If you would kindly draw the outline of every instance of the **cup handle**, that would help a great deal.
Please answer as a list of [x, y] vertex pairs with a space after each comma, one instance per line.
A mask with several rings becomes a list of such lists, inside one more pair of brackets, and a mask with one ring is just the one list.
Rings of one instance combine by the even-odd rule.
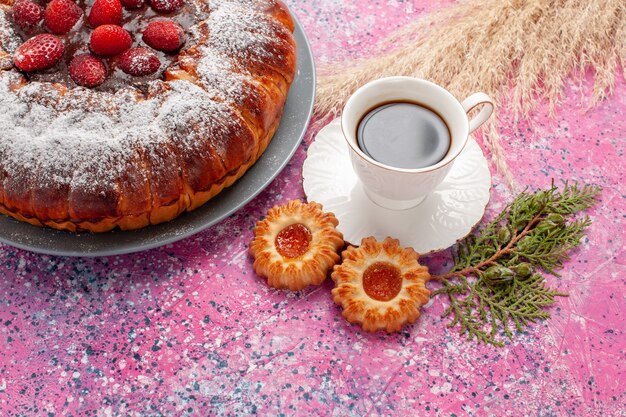
[[469, 121], [469, 133], [471, 133], [487, 121], [492, 114], [494, 109], [494, 104], [491, 98], [487, 94], [480, 92], [472, 94], [461, 103], [464, 110], [468, 113], [477, 106], [484, 105], [484, 106], [476, 116]]

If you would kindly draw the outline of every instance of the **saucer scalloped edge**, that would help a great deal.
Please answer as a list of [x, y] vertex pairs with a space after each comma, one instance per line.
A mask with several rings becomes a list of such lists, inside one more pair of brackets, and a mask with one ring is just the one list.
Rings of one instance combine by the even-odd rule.
[[367, 196], [352, 167], [346, 142], [341, 131], [340, 122], [338, 118], [320, 130], [309, 150], [303, 166], [303, 185], [308, 201], [315, 201], [323, 205], [325, 211], [333, 212], [339, 221], [338, 231], [342, 232], [346, 241], [358, 245], [364, 237], [373, 236], [379, 240], [389, 236], [399, 239], [402, 245], [411, 247], [421, 254], [446, 249], [467, 236], [483, 217], [490, 196], [491, 176], [486, 159], [476, 141], [471, 138], [442, 183], [418, 206], [400, 211], [386, 209], [375, 204]]

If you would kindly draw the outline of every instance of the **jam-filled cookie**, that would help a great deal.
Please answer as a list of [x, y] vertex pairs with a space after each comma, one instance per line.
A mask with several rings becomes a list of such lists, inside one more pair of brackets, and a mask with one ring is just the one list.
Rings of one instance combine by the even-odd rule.
[[313, 202], [306, 204], [295, 199], [282, 206], [270, 209], [265, 219], [258, 222], [254, 231], [255, 236], [250, 246], [250, 252], [254, 259], [254, 268], [257, 274], [267, 278], [269, 285], [275, 288], [287, 288], [291, 290], [300, 290], [310, 285], [319, 285], [324, 281], [329, 271], [340, 259], [338, 252], [344, 245], [343, 236], [336, 228], [338, 221], [333, 213], [324, 213], [320, 204]]
[[343, 316], [351, 323], [361, 325], [364, 330], [371, 332], [384, 330], [390, 333], [399, 331], [405, 323], [413, 323], [420, 315], [419, 308], [429, 300], [430, 291], [425, 288], [425, 283], [431, 278], [428, 269], [418, 263], [418, 255], [412, 248], [402, 248], [397, 240], [388, 237], [380, 243], [372, 237], [363, 238], [360, 248], [350, 247], [342, 253], [343, 262], [335, 267], [331, 276], [336, 285], [332, 292], [334, 301], [343, 308]]

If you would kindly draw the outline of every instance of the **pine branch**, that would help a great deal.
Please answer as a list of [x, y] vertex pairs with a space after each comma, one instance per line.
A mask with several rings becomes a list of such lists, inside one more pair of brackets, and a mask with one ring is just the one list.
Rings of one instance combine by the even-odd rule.
[[520, 332], [538, 320], [548, 319], [551, 314], [545, 309], [555, 303], [555, 297], [568, 295], [549, 287], [540, 271], [559, 276], [556, 271], [569, 259], [569, 252], [579, 245], [585, 230], [592, 223], [588, 217], [572, 218], [581, 211], [591, 208], [597, 201], [602, 188], [590, 185], [580, 186], [566, 182], [561, 192], [553, 183], [551, 188], [533, 193], [523, 192], [491, 222], [478, 233], [467, 238], [459, 244], [454, 258], [455, 266], [446, 274], [432, 277], [444, 285], [432, 295], [447, 295], [449, 305], [442, 317], [452, 317], [449, 327], [459, 326], [461, 335], [467, 334], [468, 339], [498, 346], [503, 346], [502, 336], [512, 339], [513, 330]]

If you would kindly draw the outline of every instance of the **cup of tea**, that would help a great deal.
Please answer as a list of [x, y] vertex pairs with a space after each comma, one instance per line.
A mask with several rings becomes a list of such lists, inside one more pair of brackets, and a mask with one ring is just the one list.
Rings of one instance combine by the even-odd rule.
[[[484, 93], [474, 93], [461, 102], [445, 89], [428, 81], [410, 77], [397, 76], [375, 80], [359, 88], [349, 99], [344, 107], [341, 119], [341, 129], [348, 144], [352, 165], [368, 196], [374, 203], [389, 209], [402, 210], [416, 206], [442, 182], [467, 143], [470, 134], [488, 120], [494, 109], [493, 101]], [[483, 106], [474, 118], [469, 119], [468, 112], [479, 106]]]

